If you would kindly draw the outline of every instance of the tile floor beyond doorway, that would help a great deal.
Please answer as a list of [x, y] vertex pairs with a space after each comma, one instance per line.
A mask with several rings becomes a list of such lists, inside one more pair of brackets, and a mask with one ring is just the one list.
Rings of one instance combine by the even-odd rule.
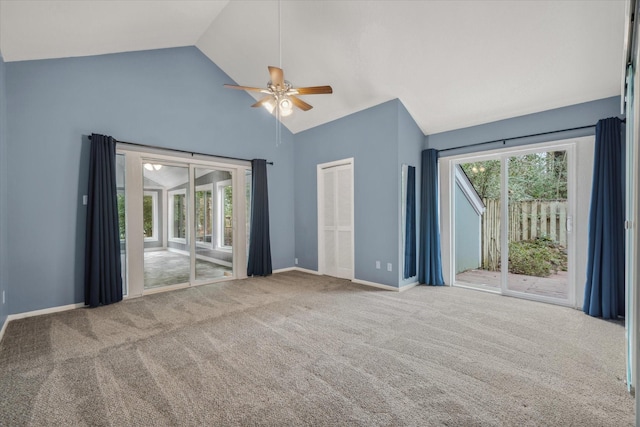
[[[190, 282], [190, 257], [186, 255], [174, 252], [166, 251], [150, 251], [144, 253], [144, 285], [145, 289]], [[231, 268], [204, 259], [196, 258], [196, 280], [213, 280], [227, 276], [231, 276], [232, 272]]]

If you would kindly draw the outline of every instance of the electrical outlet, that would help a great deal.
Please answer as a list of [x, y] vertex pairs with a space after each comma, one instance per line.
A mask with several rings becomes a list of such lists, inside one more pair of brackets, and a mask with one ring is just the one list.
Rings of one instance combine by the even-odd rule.
[[294, 261], [295, 265], [298, 265], [298, 258], [294, 258]]
[[392, 263], [387, 263], [387, 271], [390, 272], [392, 271]]
[[376, 261], [375, 263], [376, 269], [380, 269], [381, 267], [380, 261]]

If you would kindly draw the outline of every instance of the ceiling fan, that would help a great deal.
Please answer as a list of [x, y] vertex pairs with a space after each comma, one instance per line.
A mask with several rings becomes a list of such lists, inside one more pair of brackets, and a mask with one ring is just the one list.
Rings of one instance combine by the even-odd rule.
[[294, 106], [304, 111], [311, 110], [312, 106], [296, 96], [297, 95], [330, 94], [333, 92], [331, 85], [321, 86], [294, 88], [289, 81], [285, 80], [283, 71], [280, 67], [268, 66], [271, 80], [267, 84], [267, 89], [226, 84], [224, 86], [229, 88], [263, 93], [267, 95], [251, 106], [254, 107], [264, 106], [271, 114], [277, 107], [277, 112], [284, 117], [289, 116], [292, 112]]

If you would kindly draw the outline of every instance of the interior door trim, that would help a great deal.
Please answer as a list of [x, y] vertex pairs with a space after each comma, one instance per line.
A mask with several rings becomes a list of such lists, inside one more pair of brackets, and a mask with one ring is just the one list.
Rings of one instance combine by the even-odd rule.
[[351, 172], [351, 244], [351, 277], [347, 278], [352, 281], [355, 277], [355, 241], [354, 237], [355, 221], [355, 209], [354, 162], [354, 157], [334, 161], [320, 164], [317, 165], [317, 216], [318, 270], [318, 274], [326, 274], [324, 254], [324, 235], [323, 231], [324, 225], [324, 220], [321, 214], [324, 210], [324, 202], [323, 198], [324, 192], [324, 183], [322, 178], [322, 174], [325, 169], [341, 166], [350, 166]]

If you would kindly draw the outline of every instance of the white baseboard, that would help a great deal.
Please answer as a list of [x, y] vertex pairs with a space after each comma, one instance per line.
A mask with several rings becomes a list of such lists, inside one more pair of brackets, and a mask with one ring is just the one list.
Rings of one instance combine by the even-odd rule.
[[32, 311], [14, 314], [8, 315], [7, 322], [13, 320], [36, 316], [53, 313], [71, 310], [79, 308], [85, 307], [85, 303], [78, 303], [60, 306], [43, 309]]
[[298, 269], [295, 267], [286, 267], [288, 268], [284, 268], [273, 270], [272, 273], [275, 274], [282, 273], [291, 271], [295, 271]]
[[358, 279], [352, 279], [352, 282], [358, 284], [374, 287], [391, 291], [399, 292], [401, 290], [398, 288], [393, 286], [382, 284], [377, 283]]
[[278, 269], [273, 271], [274, 274], [292, 271], [297, 271], [310, 274], [316, 275], [320, 275], [320, 273], [314, 270], [307, 269], [298, 267], [288, 267], [286, 268]]
[[0, 343], [10, 321], [36, 316], [53, 313], [71, 310], [79, 308], [85, 307], [85, 303], [77, 303], [63, 306], [54, 307], [43, 309], [20, 313], [8, 315], [2, 328], [0, 331]]
[[[411, 283], [407, 285], [401, 286], [400, 288], [396, 287], [363, 280], [357, 279], [350, 280], [355, 283], [387, 290], [398, 292], [403, 292], [416, 286], [420, 283], [417, 282]], [[274, 274], [287, 272], [292, 271], [297, 271], [310, 274], [317, 275], [321, 275], [318, 271], [297, 267], [289, 267], [285, 268], [279, 269], [273, 271]]]
[[0, 344], [2, 341], [2, 339], [7, 328], [8, 322], [9, 324], [9, 319], [7, 318], [4, 323], [1, 329], [0, 330]]
[[403, 292], [412, 288], [420, 284], [418, 283], [420, 282], [414, 282], [406, 285], [404, 285], [399, 288], [399, 292]]

